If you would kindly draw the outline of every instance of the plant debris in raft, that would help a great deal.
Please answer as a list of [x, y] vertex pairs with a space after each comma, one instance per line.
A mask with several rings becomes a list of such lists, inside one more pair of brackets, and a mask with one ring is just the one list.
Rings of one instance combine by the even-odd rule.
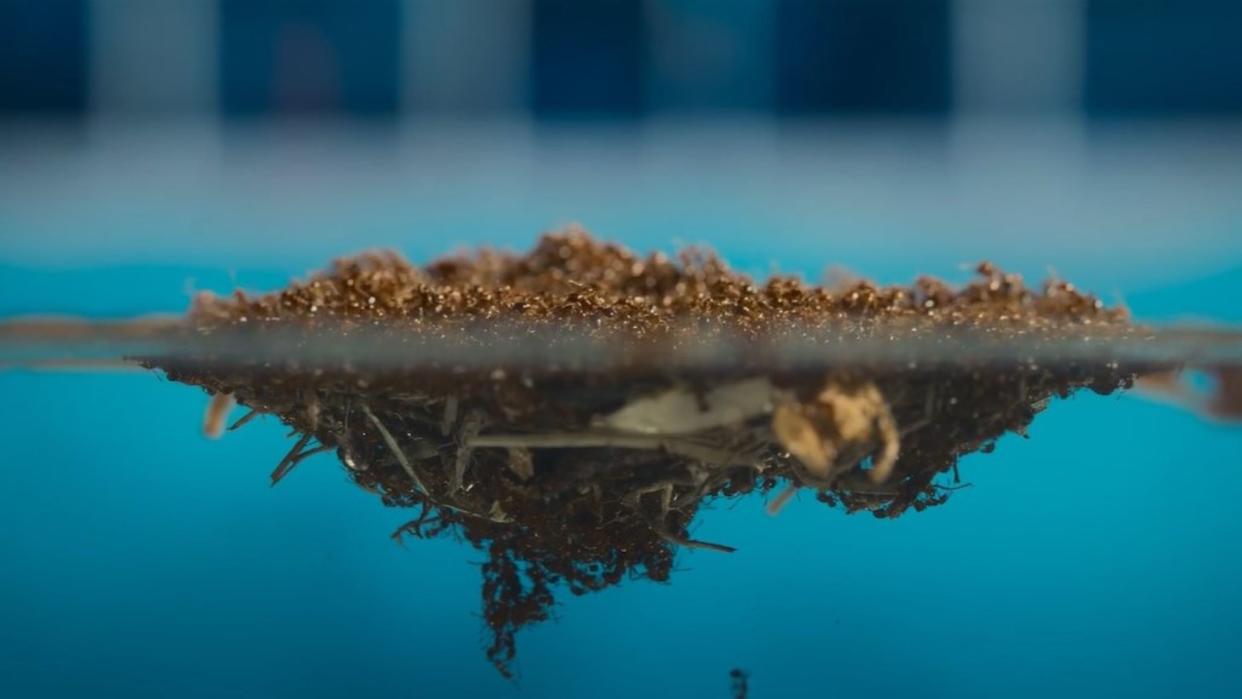
[[[238, 423], [260, 414], [274, 414], [298, 436], [271, 476], [274, 484], [311, 453], [333, 450], [354, 482], [413, 515], [393, 537], [460, 536], [488, 554], [482, 570], [484, 619], [492, 634], [487, 658], [508, 675], [519, 628], [548, 618], [557, 587], [582, 595], [634, 578], [668, 581], [679, 546], [731, 551], [726, 544], [695, 540], [690, 528], [700, 507], [714, 499], [764, 492], [774, 513], [799, 488], [830, 506], [886, 518], [944, 503], [957, 483], [957, 460], [967, 453], [988, 450], [1006, 432], [1022, 433], [1049, 400], [1085, 386], [1102, 394], [1130, 385], [1138, 369], [1111, 362], [955, 359], [951, 346], [940, 361], [915, 364], [857, 359], [846, 364], [771, 361], [772, 338], [813, 338], [826, 349], [882, 338], [898, 343], [971, 329], [975, 337], [1020, 341], [1025, 347], [1082, 337], [1135, 333], [1125, 313], [1056, 280], [1036, 290], [984, 263], [973, 282], [959, 289], [926, 277], [907, 287], [880, 287], [862, 280], [825, 289], [787, 276], [756, 282], [702, 250], [643, 257], [575, 230], [543, 237], [530, 253], [519, 255], [485, 250], [417, 266], [390, 252], [339, 260], [330, 269], [273, 294], [197, 297], [186, 327], [200, 336], [240, 331], [345, 338], [367, 329], [392, 344], [433, 336], [500, 347], [533, 336], [586, 338], [600, 347], [638, 349], [625, 360], [589, 368], [508, 361], [498, 352], [491, 364], [323, 362], [157, 357], [142, 360], [175, 381], [201, 386], [216, 397], [209, 418], [218, 425], [233, 401], [251, 410]], [[722, 333], [741, 343], [743, 360], [701, 368], [658, 361], [664, 353]]]

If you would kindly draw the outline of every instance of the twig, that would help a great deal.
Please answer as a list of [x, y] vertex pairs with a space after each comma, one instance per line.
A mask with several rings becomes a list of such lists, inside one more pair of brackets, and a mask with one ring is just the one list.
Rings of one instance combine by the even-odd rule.
[[439, 507], [472, 517], [500, 524], [510, 524], [513, 520], [506, 515], [499, 515], [483, 514], [455, 505], [437, 501], [429, 495], [427, 495], [428, 500], [433, 504]]
[[383, 440], [419, 491], [428, 496], [429, 492], [418, 476], [413, 467], [395, 439], [377, 416], [371, 410], [367, 404], [361, 403], [361, 409], [380, 433]]
[[736, 552], [736, 548], [725, 545], [715, 543], [692, 539], [674, 534], [662, 526], [653, 528], [663, 538], [671, 542], [686, 548], [711, 550], [724, 553], [731, 553]]
[[380, 433], [385, 443], [421, 493], [432, 505], [477, 518], [497, 523], [508, 523], [511, 519], [493, 516], [482, 514], [454, 505], [438, 501], [431, 493], [418, 476], [412, 465], [396, 440], [380, 420], [365, 403], [360, 403], [361, 409]]
[[735, 460], [734, 452], [697, 443], [689, 440], [657, 435], [627, 434], [607, 432], [588, 432], [570, 433], [500, 434], [477, 435], [462, 444], [476, 448], [496, 447], [501, 448], [609, 448], [662, 450], [706, 463], [728, 466]]
[[326, 444], [320, 444], [318, 446], [302, 451], [295, 455], [288, 465], [285, 467], [284, 472], [277, 477], [273, 473], [274, 479], [271, 485], [275, 485], [276, 481], [285, 476], [304, 460], [309, 457], [335, 448], [334, 445]]
[[271, 474], [271, 485], [274, 486], [278, 482], [296, 465], [298, 456], [313, 436], [309, 434], [304, 434], [294, 445], [278, 464]]
[[[654, 520], [649, 516], [644, 516], [640, 509], [640, 505], [636, 500], [634, 504], [636, 509], [639, 509], [639, 514], [647, 522], [649, 527], [662, 538], [672, 543], [686, 548], [712, 550], [717, 552], [730, 553], [736, 552], [736, 548], [725, 545], [693, 539], [676, 534], [668, 530], [663, 520], [667, 515], [667, 509], [663, 510], [660, 521]], [[671, 486], [664, 492], [671, 492]]]
[[471, 412], [462, 425], [460, 432], [460, 445], [455, 454], [453, 482], [451, 489], [455, 492], [462, 488], [465, 473], [470, 463], [473, 447], [471, 442], [483, 425], [483, 417], [477, 412]]
[[235, 431], [247, 424], [256, 417], [263, 413], [257, 409], [252, 409], [233, 423], [227, 428], [227, 431]]
[[458, 399], [454, 394], [445, 400], [445, 404], [443, 416], [441, 424], [441, 432], [443, 436], [448, 436], [451, 432], [453, 427], [456, 422], [458, 407]]

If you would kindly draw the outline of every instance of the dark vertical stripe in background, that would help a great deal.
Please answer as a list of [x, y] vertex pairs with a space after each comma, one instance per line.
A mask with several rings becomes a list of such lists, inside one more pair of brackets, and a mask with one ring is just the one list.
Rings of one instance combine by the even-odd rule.
[[34, 115], [82, 115], [88, 106], [89, 86], [87, 64], [88, 53], [86, 0], [0, 0], [0, 113], [22, 113]]
[[776, 107], [781, 116], [822, 115], [826, 113], [881, 115], [943, 115], [949, 110], [951, 98], [951, 8], [949, 0], [778, 0], [776, 24]]
[[533, 0], [531, 72], [532, 106], [536, 116], [548, 118], [577, 117], [632, 118], [640, 116], [644, 109], [644, 60], [645, 34], [643, 3], [633, 0]]
[[645, 93], [650, 111], [710, 112], [719, 111], [767, 113], [771, 109], [773, 69], [772, 4], [770, 0], [660, 0], [646, 3], [646, 78]]
[[1242, 0], [1088, 0], [1087, 17], [1086, 97], [1088, 113], [1098, 116], [1171, 116], [1216, 114], [1237, 116], [1242, 113]]
[[269, 112], [286, 113], [338, 112], [353, 116], [392, 116], [397, 111], [399, 91], [401, 10], [399, 0], [371, 0], [354, 4], [328, 0], [222, 0], [220, 14], [220, 103], [227, 116], [261, 115]]

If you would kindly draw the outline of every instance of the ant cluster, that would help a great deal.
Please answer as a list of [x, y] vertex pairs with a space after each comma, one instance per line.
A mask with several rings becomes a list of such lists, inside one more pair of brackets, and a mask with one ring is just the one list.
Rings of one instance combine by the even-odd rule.
[[[957, 486], [957, 460], [967, 452], [988, 451], [1005, 432], [1022, 432], [1050, 399], [1086, 386], [1102, 394], [1129, 385], [1139, 368], [1106, 361], [1035, 362], [1038, 348], [1080, 338], [1138, 333], [1123, 314], [1059, 281], [1032, 292], [1016, 277], [981, 265], [979, 279], [960, 289], [926, 278], [907, 288], [881, 288], [862, 280], [834, 290], [783, 277], [758, 284], [703, 251], [643, 257], [574, 231], [544, 237], [530, 254], [513, 255], [484, 251], [418, 267], [389, 252], [342, 260], [323, 273], [270, 295], [200, 296], [184, 323], [187, 335], [250, 341], [295, 337], [295, 352], [224, 356], [210, 351], [141, 360], [176, 381], [201, 386], [213, 395], [206, 427], [218, 434], [234, 402], [250, 410], [234, 427], [260, 414], [273, 414], [299, 437], [271, 475], [277, 483], [312, 453], [334, 451], [352, 480], [387, 504], [412, 511], [394, 538], [456, 535], [486, 553], [482, 590], [484, 619], [493, 636], [486, 654], [502, 673], [510, 673], [519, 629], [549, 617], [557, 588], [584, 595], [633, 578], [668, 581], [679, 548], [732, 551], [727, 544], [693, 539], [690, 526], [704, 503], [754, 493], [769, 494], [772, 514], [803, 488], [831, 507], [889, 518], [943, 503]], [[350, 356], [309, 351], [324, 339], [363, 349]], [[1018, 342], [1024, 353], [1003, 360], [987, 349]]]

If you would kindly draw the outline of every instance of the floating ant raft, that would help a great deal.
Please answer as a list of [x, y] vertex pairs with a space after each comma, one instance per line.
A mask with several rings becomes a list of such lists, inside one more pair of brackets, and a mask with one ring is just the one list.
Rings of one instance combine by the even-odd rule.
[[786, 276], [757, 283], [702, 250], [643, 257], [573, 230], [544, 237], [524, 256], [484, 251], [416, 266], [389, 252], [339, 260], [330, 269], [273, 294], [198, 297], [182, 330], [198, 342], [197, 352], [141, 359], [176, 381], [201, 386], [215, 396], [208, 420], [218, 428], [233, 400], [251, 410], [234, 427], [260, 414], [273, 414], [300, 436], [271, 475], [275, 484], [311, 453], [334, 451], [355, 483], [413, 514], [393, 537], [456, 534], [488, 553], [483, 569], [483, 615], [493, 635], [486, 654], [507, 675], [520, 627], [548, 618], [557, 586], [581, 595], [633, 577], [668, 580], [677, 548], [733, 549], [692, 538], [689, 527], [702, 503], [753, 492], [770, 493], [773, 513], [799, 488], [827, 505], [886, 518], [944, 503], [958, 483], [957, 460], [973, 451], [988, 451], [1005, 432], [1022, 432], [1050, 399], [1086, 387], [1103, 394], [1129, 385], [1143, 368], [1112, 361], [1100, 340], [1142, 335], [1125, 314], [1057, 280], [1031, 291], [1018, 278], [981, 264], [976, 281], [958, 289], [926, 277], [905, 289], [855, 281], [824, 289]]

